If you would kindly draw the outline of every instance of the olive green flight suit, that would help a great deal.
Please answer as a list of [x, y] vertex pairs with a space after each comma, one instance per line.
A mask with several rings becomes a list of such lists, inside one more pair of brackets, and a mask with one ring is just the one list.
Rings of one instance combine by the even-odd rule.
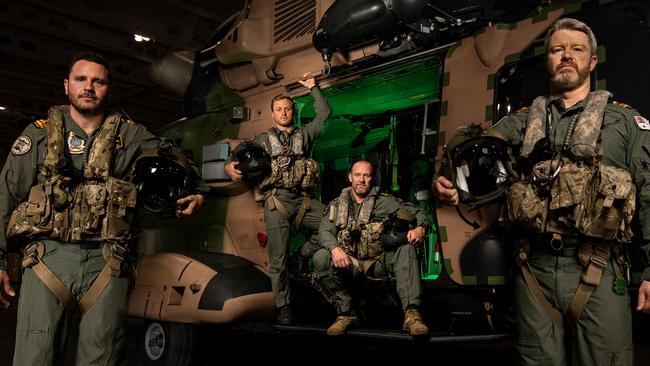
[[[393, 251], [383, 252], [365, 275], [374, 279], [388, 279], [392, 273], [396, 279], [396, 288], [404, 310], [410, 305], [421, 306], [422, 285], [416, 248], [412, 245], [402, 245]], [[314, 272], [330, 273], [334, 280], [325, 279], [329, 292], [334, 293], [333, 304], [339, 314], [350, 311], [352, 299], [346, 287], [348, 282], [353, 276], [354, 268], [342, 269], [333, 267], [331, 251], [338, 246], [337, 234], [339, 230], [334, 222], [329, 219], [328, 214], [330, 210], [336, 209], [340, 198], [336, 198], [329, 205], [322, 218], [319, 231], [319, 237], [322, 248], [315, 253], [313, 259]], [[375, 197], [375, 203], [370, 218], [371, 222], [383, 219], [400, 208], [410, 212], [416, 217], [418, 226], [423, 226], [426, 232], [430, 224], [424, 211], [409, 202], [405, 202], [395, 197], [378, 193], [379, 187], [374, 187], [364, 201], [371, 197]], [[362, 206], [350, 198], [348, 216], [358, 220]]]
[[[62, 339], [59, 333], [70, 315], [65, 307], [34, 273], [29, 267], [24, 273], [20, 292], [14, 361], [14, 366], [53, 365], [62, 363], [58, 350], [69, 340]], [[128, 276], [124, 275], [118, 278], [112, 278], [103, 292], [81, 319], [76, 359], [76, 365], [113, 365], [117, 364], [124, 348], [124, 322], [127, 310]], [[31, 187], [46, 180], [41, 171], [46, 145], [47, 129], [38, 121], [26, 128], [18, 140], [23, 140], [21, 144], [15, 143], [0, 175], [0, 229], [4, 234], [11, 211], [26, 198]], [[89, 287], [106, 263], [102, 255], [101, 242], [68, 243], [45, 239], [44, 262], [73, 294], [79, 299]], [[112, 176], [122, 180], [127, 176], [133, 163], [142, 151], [156, 146], [160, 140], [144, 128], [124, 119], [120, 126], [113, 156]], [[68, 150], [71, 142], [78, 150], [83, 146], [81, 153], [70, 155], [74, 168], [82, 169], [88, 151], [100, 128], [87, 135], [72, 119], [67, 109], [64, 124]], [[0, 249], [5, 249], [7, 244], [5, 236], [0, 234]], [[0, 258], [0, 269], [6, 268], [5, 260]], [[70, 132], [77, 136], [69, 139]]]
[[[579, 363], [584, 366], [615, 365], [631, 365], [633, 354], [630, 299], [627, 293], [619, 294], [613, 290], [614, 279], [623, 277], [620, 267], [612, 259], [604, 271], [598, 287], [594, 290], [577, 322], [575, 339]], [[647, 244], [650, 237], [650, 171], [648, 164], [650, 160], [650, 124], [629, 106], [610, 103], [606, 107], [603, 120], [602, 137], [598, 147], [603, 150], [602, 163], [629, 170], [637, 189], [638, 214], [642, 224], [644, 241], [643, 254], [646, 259], [650, 248]], [[516, 345], [523, 365], [565, 365], [570, 363], [571, 350], [566, 341], [571, 328], [565, 321], [564, 327], [556, 325], [548, 318], [536, 302], [526, 284], [521, 273], [517, 273], [514, 286], [516, 319]], [[550, 248], [550, 236], [536, 235], [528, 238], [530, 242], [529, 260], [533, 273], [545, 295], [556, 308], [565, 315], [584, 269], [577, 257], [577, 248], [582, 244], [578, 241], [564, 240], [564, 249], [556, 252]], [[555, 151], [561, 151], [570, 121], [587, 105], [584, 100], [565, 110], [562, 99], [553, 98], [547, 102], [547, 111], [551, 116], [552, 129], [548, 137]], [[508, 141], [515, 147], [521, 145], [528, 111], [524, 110], [506, 117], [493, 126], [505, 135]], [[642, 279], [650, 279], [650, 270], [646, 268]]]
[[[289, 242], [292, 223], [276, 209], [269, 209], [268, 200], [265, 204], [264, 213], [265, 224], [268, 237], [271, 282], [277, 308], [290, 304], [290, 294], [289, 279], [287, 269], [287, 260], [290, 254], [290, 247]], [[320, 134], [322, 128], [331, 111], [329, 105], [318, 87], [314, 87], [310, 90], [314, 100], [315, 119], [303, 127], [294, 129], [293, 133], [301, 132], [303, 136], [303, 150], [306, 157], [312, 148], [315, 140]], [[289, 213], [294, 217], [303, 200], [303, 195], [310, 195], [311, 192], [307, 192], [277, 188], [275, 196], [284, 206]], [[306, 212], [300, 226], [317, 232], [324, 205], [319, 201], [311, 198], [311, 206]], [[268, 133], [264, 132], [256, 136], [253, 141], [271, 151]], [[289, 141], [293, 140], [289, 135]]]

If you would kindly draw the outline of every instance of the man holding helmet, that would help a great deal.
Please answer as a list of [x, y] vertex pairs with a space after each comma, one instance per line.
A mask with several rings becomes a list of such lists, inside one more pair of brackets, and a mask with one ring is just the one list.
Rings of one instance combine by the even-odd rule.
[[[625, 253], [632, 238], [631, 223], [637, 199], [644, 243], [641, 253], [647, 267], [650, 248], [650, 168], [647, 163], [650, 159], [650, 122], [627, 105], [611, 101], [611, 94], [603, 90], [591, 91], [590, 74], [597, 62], [595, 37], [589, 26], [577, 20], [568, 18], [556, 21], [546, 35], [547, 64], [550, 77], [550, 96], [537, 97], [531, 106], [506, 117], [494, 126], [518, 152], [518, 169], [522, 178], [507, 189], [502, 220], [510, 225], [518, 246], [517, 264], [521, 269], [515, 277], [516, 345], [523, 365], [559, 365], [571, 363], [573, 348], [580, 365], [632, 365], [632, 339], [630, 301], [627, 291], [629, 268]], [[433, 188], [441, 202], [451, 205], [459, 204], [459, 186], [440, 175], [434, 180]], [[650, 268], [645, 268], [639, 290], [637, 310], [650, 312]]]
[[[229, 161], [224, 168], [227, 175], [234, 181], [241, 181], [254, 176], [255, 180], [247, 182], [254, 186], [263, 195], [264, 205], [264, 217], [268, 238], [271, 282], [276, 304], [279, 310], [276, 323], [282, 325], [289, 325], [294, 321], [290, 305], [290, 291], [287, 264], [291, 248], [289, 244], [291, 227], [304, 227], [313, 231], [317, 230], [320, 219], [320, 214], [324, 208], [321, 202], [312, 198], [312, 192], [317, 185], [320, 169], [318, 163], [309, 157], [313, 145], [331, 111], [314, 78], [299, 81], [303, 86], [311, 90], [316, 115], [313, 121], [300, 128], [296, 127], [294, 119], [295, 106], [292, 97], [282, 94], [274, 97], [270, 103], [275, 126], [256, 136], [251, 142], [242, 142], [246, 147], [237, 159], [244, 157], [244, 161]], [[261, 146], [270, 158], [270, 169], [266, 169], [266, 158], [258, 152], [256, 145]], [[256, 166], [252, 169], [251, 162]]]
[[405, 313], [403, 328], [413, 336], [427, 335], [429, 331], [418, 310], [421, 303], [422, 286], [416, 247], [420, 245], [430, 224], [423, 210], [410, 203], [389, 195], [379, 193], [379, 187], [375, 186], [373, 180], [373, 167], [368, 161], [357, 161], [352, 167], [348, 176], [351, 186], [342, 190], [341, 195], [329, 204], [324, 212], [319, 231], [321, 249], [314, 254], [313, 261], [314, 272], [310, 276], [311, 282], [337, 310], [337, 318], [327, 331], [328, 336], [344, 334], [348, 327], [357, 323], [357, 318], [351, 306], [352, 299], [346, 287], [349, 280], [358, 274], [374, 279], [387, 279], [390, 274], [394, 274], [398, 293]]
[[[101, 55], [86, 51], [73, 58], [64, 82], [64, 88], [70, 104], [50, 108], [47, 120], [38, 120], [28, 126], [14, 143], [0, 176], [0, 229], [4, 235], [0, 236], [0, 307], [8, 308], [9, 302], [1, 295], [15, 296], [6, 271], [5, 250], [7, 242], [24, 248], [23, 275], [18, 311], [14, 365], [46, 365], [61, 364], [65, 358], [59, 352], [66, 347], [65, 325], [75, 312], [81, 313], [76, 359], [77, 365], [97, 365], [118, 364], [123, 351], [129, 274], [122, 262], [128, 255], [128, 245], [132, 237], [131, 222], [135, 211], [137, 193], [134, 184], [127, 180], [134, 162], [143, 151], [156, 146], [159, 139], [118, 112], [105, 109], [112, 83], [108, 62]], [[178, 216], [191, 216], [203, 205], [204, 197], [199, 194], [179, 198], [176, 203], [187, 206], [175, 211]]]

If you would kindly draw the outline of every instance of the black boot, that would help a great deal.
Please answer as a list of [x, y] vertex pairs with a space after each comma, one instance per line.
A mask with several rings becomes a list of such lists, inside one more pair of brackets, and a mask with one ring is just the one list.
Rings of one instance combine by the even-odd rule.
[[285, 305], [281, 307], [280, 306], [279, 311], [276, 320], [276, 324], [281, 325], [291, 325], [293, 322], [293, 318], [291, 310], [290, 305]]

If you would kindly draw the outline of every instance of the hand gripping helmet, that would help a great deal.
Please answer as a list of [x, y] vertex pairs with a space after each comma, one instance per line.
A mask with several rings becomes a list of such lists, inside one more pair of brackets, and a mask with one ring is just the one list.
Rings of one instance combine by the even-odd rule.
[[502, 195], [505, 191], [516, 179], [510, 165], [510, 157], [507, 143], [495, 129], [485, 129], [478, 124], [461, 127], [445, 147], [449, 164], [451, 168], [454, 185], [458, 189], [460, 202], [470, 205], [480, 205], [490, 203]]
[[194, 191], [196, 183], [193, 176], [193, 170], [188, 159], [182, 151], [172, 147], [171, 143], [163, 140], [157, 147], [144, 151], [141, 156], [136, 159], [131, 175], [131, 181], [136, 187], [138, 194], [138, 202], [148, 213], [173, 213], [177, 208], [177, 200], [188, 195]]
[[234, 154], [239, 164], [237, 169], [241, 171], [243, 176], [244, 181], [252, 185], [260, 183], [271, 171], [271, 157], [265, 150], [263, 147], [256, 143], [244, 141], [234, 150]]
[[380, 239], [382, 246], [385, 251], [392, 251], [403, 245], [408, 244], [407, 233], [417, 225], [417, 221], [414, 215], [408, 211], [404, 210], [398, 210], [388, 214], [388, 216], [384, 222], [382, 232]]

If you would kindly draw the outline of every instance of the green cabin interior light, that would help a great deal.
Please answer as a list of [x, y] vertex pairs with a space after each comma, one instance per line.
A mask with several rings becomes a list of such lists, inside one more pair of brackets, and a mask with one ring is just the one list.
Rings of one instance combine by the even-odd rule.
[[[430, 58], [414, 64], [396, 66], [374, 73], [360, 76], [352, 80], [335, 85], [322, 90], [332, 109], [332, 114], [323, 133], [316, 142], [313, 157], [318, 161], [339, 159], [347, 156], [356, 155], [373, 150], [390, 136], [390, 124], [368, 127], [373, 116], [384, 115], [423, 105], [428, 102], [439, 98], [440, 59]], [[312, 119], [315, 114], [312, 106], [313, 100], [310, 94], [296, 99], [296, 104], [300, 112], [301, 119]]]

